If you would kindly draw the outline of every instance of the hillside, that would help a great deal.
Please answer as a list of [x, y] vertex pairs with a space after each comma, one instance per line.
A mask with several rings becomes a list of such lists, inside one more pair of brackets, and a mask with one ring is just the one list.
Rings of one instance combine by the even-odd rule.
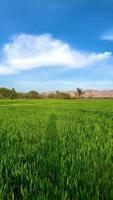
[[[98, 90], [85, 90], [84, 93], [83, 97], [86, 98], [113, 98], [113, 90], [100, 90], [102, 91]], [[56, 91], [51, 91], [53, 92], [45, 92], [41, 94], [45, 97], [46, 97], [50, 95], [51, 94], [56, 94]], [[73, 90], [71, 91], [66, 91], [65, 93], [69, 94], [73, 99], [75, 96], [75, 91]]]

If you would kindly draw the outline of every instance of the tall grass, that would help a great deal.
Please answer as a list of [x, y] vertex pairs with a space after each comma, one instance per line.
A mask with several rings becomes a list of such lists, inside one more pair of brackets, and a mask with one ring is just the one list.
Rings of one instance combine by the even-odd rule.
[[0, 180], [0, 200], [57, 200], [113, 200], [113, 100], [96, 100], [92, 101], [80, 100], [76, 101], [72, 100], [44, 100], [24, 101], [18, 100], [20, 101], [0, 101]]

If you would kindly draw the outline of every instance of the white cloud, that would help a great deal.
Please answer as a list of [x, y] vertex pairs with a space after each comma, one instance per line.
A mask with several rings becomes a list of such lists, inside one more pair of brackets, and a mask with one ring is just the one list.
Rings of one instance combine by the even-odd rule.
[[35, 68], [52, 66], [61, 66], [69, 68], [79, 68], [86, 67], [93, 64], [107, 59], [111, 57], [112, 53], [110, 52], [96, 53], [92, 53], [82, 52], [78, 50], [74, 49], [69, 46], [70, 45], [61, 41], [62, 40], [54, 39], [50, 34], [36, 35], [21, 34], [19, 35], [15, 35], [10, 42], [4, 45], [2, 51], [2, 59], [0, 59], [0, 75], [4, 75], [16, 73], [22, 71], [31, 69]]
[[104, 33], [101, 37], [102, 41], [103, 40], [113, 41], [113, 30], [109, 31], [108, 31]]

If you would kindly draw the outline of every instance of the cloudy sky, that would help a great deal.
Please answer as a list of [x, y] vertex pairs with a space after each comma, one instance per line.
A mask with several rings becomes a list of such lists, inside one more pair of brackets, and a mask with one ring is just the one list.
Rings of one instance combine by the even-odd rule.
[[36, 90], [40, 91], [65, 90], [72, 90], [77, 87], [81, 87], [84, 89], [113, 89], [113, 0], [32, 0], [0, 0], [0, 87], [5, 87], [14, 88], [19, 91], [23, 91]]

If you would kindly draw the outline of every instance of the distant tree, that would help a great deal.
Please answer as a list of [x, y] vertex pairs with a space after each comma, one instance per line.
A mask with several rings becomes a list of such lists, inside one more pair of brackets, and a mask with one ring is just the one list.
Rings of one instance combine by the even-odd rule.
[[10, 98], [13, 99], [17, 99], [18, 98], [18, 94], [14, 88], [12, 88], [11, 94]]
[[52, 94], [48, 94], [47, 97], [48, 98], [52, 98], [52, 99], [56, 98], [56, 94], [54, 93], [50, 93]]
[[0, 88], [0, 98], [11, 98], [12, 90], [5, 88]]
[[59, 98], [64, 99], [70, 99], [70, 97], [71, 99], [70, 94], [63, 92], [58, 92], [60, 93], [56, 96]]
[[27, 93], [22, 93], [18, 92], [20, 93], [16, 92], [17, 91], [13, 88], [11, 89], [3, 88], [5, 87], [1, 88], [0, 89], [0, 98], [4, 99], [2, 98], [6, 99], [5, 98], [11, 99], [15, 99], [20, 98], [20, 99], [27, 98], [32, 98], [30, 99], [35, 98], [41, 98], [41, 95], [36, 91], [31, 91]]
[[63, 92], [56, 91], [55, 93], [52, 93], [47, 96], [49, 98], [62, 99], [70, 99], [70, 97], [71, 99], [70, 94]]
[[81, 88], [77, 88], [76, 91], [77, 96], [80, 97], [84, 94], [84, 92]]
[[18, 99], [16, 98], [20, 99], [18, 98], [23, 99], [30, 99], [45, 98], [49, 98], [64, 99], [69, 99], [71, 98], [70, 94], [65, 92], [61, 92], [57, 91], [47, 95], [41, 94], [40, 94], [36, 91], [33, 90], [27, 93], [17, 92], [16, 91], [14, 88], [10, 89], [4, 88], [0, 88], [0, 98], [5, 99], [5, 98], [10, 99]]
[[23, 99], [26, 98], [26, 94], [21, 92], [18, 92], [18, 97], [19, 99]]
[[70, 98], [70, 94], [66, 93], [67, 92], [62, 92], [56, 91], [55, 97], [61, 99], [69, 99]]
[[57, 95], [60, 93], [57, 89], [56, 92]]
[[34, 90], [31, 91], [27, 93], [26, 92], [26, 96], [25, 94], [26, 98], [31, 98], [35, 99], [39, 98], [39, 93], [36, 91], [32, 91]]

